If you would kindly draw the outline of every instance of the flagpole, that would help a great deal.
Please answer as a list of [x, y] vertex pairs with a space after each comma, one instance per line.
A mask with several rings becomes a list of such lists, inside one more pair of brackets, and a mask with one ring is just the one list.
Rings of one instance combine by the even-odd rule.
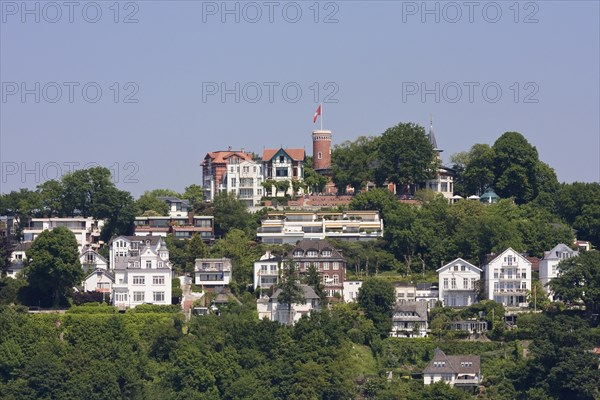
[[321, 116], [320, 120], [320, 122], [321, 132], [323, 129], [323, 107], [321, 102], [320, 106], [321, 112], [320, 118]]

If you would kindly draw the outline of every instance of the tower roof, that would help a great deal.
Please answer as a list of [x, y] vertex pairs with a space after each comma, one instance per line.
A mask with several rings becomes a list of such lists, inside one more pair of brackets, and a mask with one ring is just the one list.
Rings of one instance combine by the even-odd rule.
[[440, 150], [438, 147], [435, 135], [433, 129], [432, 117], [430, 120], [430, 124], [429, 131], [427, 135], [428, 139], [434, 150], [438, 152], [442, 152], [444, 150]]

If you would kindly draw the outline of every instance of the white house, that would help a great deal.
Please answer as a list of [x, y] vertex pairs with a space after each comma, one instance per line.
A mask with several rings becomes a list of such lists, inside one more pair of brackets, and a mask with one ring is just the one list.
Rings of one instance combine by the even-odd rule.
[[481, 269], [466, 261], [461, 258], [457, 258], [437, 270], [439, 281], [439, 300], [442, 301], [444, 306], [453, 307], [467, 307], [477, 301], [477, 283], [481, 278]]
[[428, 327], [427, 306], [426, 302], [418, 301], [408, 302], [397, 303], [394, 308], [393, 312], [391, 337], [426, 337]]
[[483, 266], [486, 298], [492, 300], [509, 307], [518, 307], [527, 302], [527, 294], [531, 289], [531, 262], [510, 247], [498, 255], [489, 255], [486, 264]]
[[548, 291], [549, 299], [553, 299], [552, 293], [548, 290], [547, 285], [552, 279], [557, 277], [559, 273], [558, 264], [563, 260], [578, 256], [580, 251], [573, 250], [563, 243], [559, 244], [549, 251], [544, 252], [544, 256], [539, 265], [539, 278], [541, 283]]
[[263, 188], [262, 184], [263, 180], [262, 164], [249, 160], [236, 159], [240, 163], [234, 164], [230, 164], [224, 177], [223, 187], [218, 188], [234, 194], [248, 207], [259, 205], [263, 194]]
[[166, 196], [160, 196], [156, 198], [163, 201], [168, 204], [169, 210], [169, 217], [183, 217], [187, 218], [188, 212], [192, 210], [187, 200], [183, 200], [176, 197]]
[[107, 270], [101, 268], [97, 268], [97, 269], [90, 271], [86, 276], [83, 282], [83, 290], [87, 292], [91, 292], [95, 291], [100, 292], [109, 296], [111, 295], [112, 287], [115, 278], [113, 274]]
[[481, 363], [480, 356], [470, 355], [447, 356], [441, 349], [436, 348], [434, 352], [434, 356], [423, 372], [425, 385], [429, 385], [439, 381], [443, 381], [451, 386], [462, 387], [477, 386], [481, 383], [482, 377], [480, 367]]
[[416, 287], [415, 285], [402, 282], [395, 282], [394, 285], [396, 299], [396, 303], [411, 302], [416, 301]]
[[276, 321], [282, 324], [293, 324], [300, 320], [303, 315], [310, 315], [311, 312], [320, 310], [320, 299], [311, 287], [302, 283], [301, 287], [304, 295], [304, 303], [293, 304], [289, 308], [287, 304], [278, 302], [278, 298], [282, 292], [279, 288], [269, 299], [266, 295], [257, 301], [257, 310], [260, 318], [266, 318], [272, 321]]
[[344, 281], [343, 286], [343, 300], [348, 303], [349, 302], [356, 302], [359, 290], [362, 286], [362, 281]]
[[96, 251], [89, 248], [83, 251], [79, 258], [81, 265], [85, 273], [99, 269], [108, 270], [108, 261], [101, 255]]
[[171, 284], [172, 270], [167, 247], [163, 239], [155, 236], [120, 236], [110, 240], [110, 261], [111, 271], [114, 275], [114, 283], [112, 287], [112, 304], [121, 308], [132, 307], [146, 303], [167, 305], [171, 304]]
[[24, 242], [16, 245], [13, 249], [11, 253], [10, 260], [10, 264], [6, 270], [7, 276], [13, 278], [17, 278], [20, 273], [24, 270], [25, 266], [25, 262], [27, 259], [26, 252], [31, 246], [33, 242]]
[[67, 228], [74, 234], [78, 244], [78, 249], [81, 254], [87, 246], [96, 247], [99, 239], [101, 230], [104, 224], [104, 220], [95, 220], [92, 218], [79, 217], [65, 218], [51, 217], [53, 218], [32, 218], [29, 223], [29, 226], [23, 230], [23, 242], [32, 242], [45, 230], [51, 230], [57, 227], [62, 226]]
[[[306, 157], [304, 149], [281, 148], [279, 149], [264, 149], [262, 160], [265, 180], [272, 180], [277, 182], [284, 181], [290, 181], [290, 186], [288, 189], [287, 194], [293, 195], [293, 191], [291, 181], [303, 181], [304, 175], [304, 162]], [[273, 187], [271, 191], [274, 196], [277, 188]], [[298, 192], [302, 195], [302, 189]]]
[[209, 291], [218, 292], [228, 286], [231, 280], [232, 268], [231, 259], [225, 258], [207, 258], [203, 259], [195, 259], [195, 279], [194, 283]]
[[435, 307], [437, 302], [439, 301], [439, 291], [437, 281], [432, 283], [420, 283], [416, 284], [416, 294], [415, 301], [420, 302], [424, 302], [427, 306], [428, 309]]
[[281, 258], [274, 256], [271, 252], [267, 251], [260, 259], [254, 262], [254, 268], [253, 277], [254, 287], [255, 291], [259, 287], [262, 289], [267, 289], [277, 284], [278, 282]]

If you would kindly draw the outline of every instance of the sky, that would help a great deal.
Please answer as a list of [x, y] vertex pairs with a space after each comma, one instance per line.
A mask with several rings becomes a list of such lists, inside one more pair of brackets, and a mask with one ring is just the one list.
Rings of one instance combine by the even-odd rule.
[[165, 188], [181, 191], [190, 184], [201, 184], [200, 163], [207, 152], [231, 148], [262, 153], [263, 148], [305, 148], [311, 155], [311, 132], [321, 126], [312, 122], [317, 105], [323, 103], [323, 128], [332, 130], [334, 145], [365, 135], [378, 135], [399, 122], [413, 122], [427, 127], [432, 115], [435, 134], [446, 164], [452, 154], [469, 149], [475, 143], [492, 144], [505, 131], [520, 131], [538, 150], [541, 159], [556, 170], [560, 182], [600, 182], [600, 2], [596, 1], [426, 1], [256, 1], [102, 1], [90, 2], [0, 1], [0, 44], [0, 193], [35, 187], [47, 179], [55, 179], [73, 170], [101, 164], [111, 169], [116, 185], [137, 197], [147, 190]]

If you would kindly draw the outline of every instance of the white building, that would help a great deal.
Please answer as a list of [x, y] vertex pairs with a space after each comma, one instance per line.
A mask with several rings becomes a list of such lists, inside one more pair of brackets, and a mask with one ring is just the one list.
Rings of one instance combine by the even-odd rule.
[[415, 302], [416, 300], [416, 286], [412, 284], [401, 282], [394, 283], [396, 303]]
[[108, 270], [108, 261], [101, 255], [96, 251], [89, 248], [83, 251], [79, 258], [82, 267], [84, 272], [85, 273], [99, 269]]
[[498, 255], [489, 255], [486, 263], [483, 268], [485, 279], [485, 288], [486, 298], [509, 307], [519, 307], [527, 304], [527, 295], [531, 288], [531, 262], [510, 247]]
[[451, 386], [460, 386], [464, 387], [473, 386], [479, 386], [481, 382], [482, 378], [480, 367], [480, 356], [468, 355], [448, 356], [437, 347], [434, 352], [434, 356], [423, 372], [425, 385], [429, 385], [439, 381], [443, 381]]
[[218, 292], [228, 286], [231, 280], [232, 270], [232, 266], [231, 259], [225, 258], [207, 258], [203, 259], [195, 259], [195, 284], [200, 286], [205, 290], [216, 292]]
[[362, 286], [362, 281], [344, 281], [343, 286], [343, 300], [346, 302], [356, 302], [359, 290]]
[[[286, 194], [293, 195], [292, 181], [298, 181], [302, 182], [304, 178], [304, 161], [306, 157], [304, 149], [281, 148], [279, 149], [264, 149], [262, 160], [265, 180], [272, 180], [277, 182], [284, 181], [291, 182]], [[271, 195], [276, 195], [276, 187], [271, 188]], [[302, 188], [300, 189], [298, 194], [303, 194]]]
[[248, 207], [259, 205], [263, 194], [263, 185], [262, 187], [263, 178], [262, 165], [253, 161], [237, 159], [239, 163], [229, 165], [224, 181], [224, 186], [219, 187], [220, 190], [225, 190], [236, 195]]
[[427, 337], [428, 323], [427, 306], [426, 302], [416, 301], [414, 302], [409, 302], [397, 303], [394, 307], [392, 321], [392, 330], [389, 335], [392, 337]]
[[11, 253], [10, 260], [10, 264], [6, 270], [7, 276], [14, 279], [18, 278], [19, 274], [24, 270], [25, 266], [25, 262], [27, 259], [26, 252], [31, 246], [33, 242], [24, 242], [16, 245], [13, 249]]
[[299, 240], [308, 239], [323, 239], [328, 238], [346, 240], [371, 240], [383, 236], [383, 222], [377, 211], [316, 212], [272, 212], [268, 213], [265, 219], [261, 221], [261, 225], [258, 229], [257, 237], [264, 243], [275, 244], [296, 244]]
[[420, 283], [416, 284], [416, 295], [415, 302], [422, 302], [426, 304], [428, 309], [435, 307], [437, 302], [439, 301], [439, 293], [438, 282], [432, 283]]
[[477, 283], [481, 278], [481, 269], [466, 261], [461, 258], [458, 258], [445, 265], [437, 270], [439, 281], [439, 300], [442, 301], [444, 306], [451, 307], [466, 307], [471, 305], [477, 301]]
[[304, 303], [291, 304], [291, 307], [284, 303], [279, 303], [278, 298], [282, 292], [279, 288], [269, 299], [266, 295], [257, 301], [257, 310], [260, 319], [266, 318], [272, 321], [276, 321], [282, 324], [295, 324], [304, 315], [310, 315], [311, 312], [320, 310], [320, 299], [311, 287], [302, 283], [301, 287], [304, 295]]
[[99, 268], [88, 272], [84, 279], [83, 284], [83, 290], [86, 292], [91, 292], [96, 291], [105, 294], [106, 296], [110, 296], [112, 291], [112, 286], [114, 282], [114, 275], [106, 269]]
[[133, 307], [137, 305], [146, 303], [167, 305], [171, 304], [171, 281], [172, 275], [171, 264], [169, 260], [169, 252], [163, 238], [154, 236], [120, 236], [110, 240], [110, 261], [111, 271], [114, 275], [114, 283], [112, 287], [112, 304], [121, 308]]
[[50, 230], [62, 226], [67, 228], [74, 234], [78, 244], [78, 249], [81, 255], [84, 248], [88, 246], [97, 247], [97, 243], [99, 239], [101, 230], [104, 225], [104, 221], [91, 218], [80, 217], [64, 218], [32, 218], [28, 227], [23, 230], [23, 242], [32, 242], [45, 230]]
[[253, 277], [254, 287], [255, 291], [257, 288], [266, 289], [270, 288], [278, 283], [279, 273], [281, 258], [274, 256], [271, 252], [266, 252], [260, 259], [254, 262], [254, 268]]
[[168, 205], [169, 209], [169, 216], [174, 217], [183, 217], [188, 218], [188, 212], [192, 211], [188, 201], [180, 199], [176, 197], [166, 196], [158, 196], [157, 199], [164, 201]]
[[547, 289], [549, 298], [553, 301], [553, 296], [548, 287], [547, 286], [550, 281], [558, 276], [559, 272], [558, 264], [562, 261], [579, 255], [579, 251], [573, 250], [563, 243], [559, 244], [549, 251], [544, 252], [544, 256], [539, 265], [539, 275], [540, 283]]

